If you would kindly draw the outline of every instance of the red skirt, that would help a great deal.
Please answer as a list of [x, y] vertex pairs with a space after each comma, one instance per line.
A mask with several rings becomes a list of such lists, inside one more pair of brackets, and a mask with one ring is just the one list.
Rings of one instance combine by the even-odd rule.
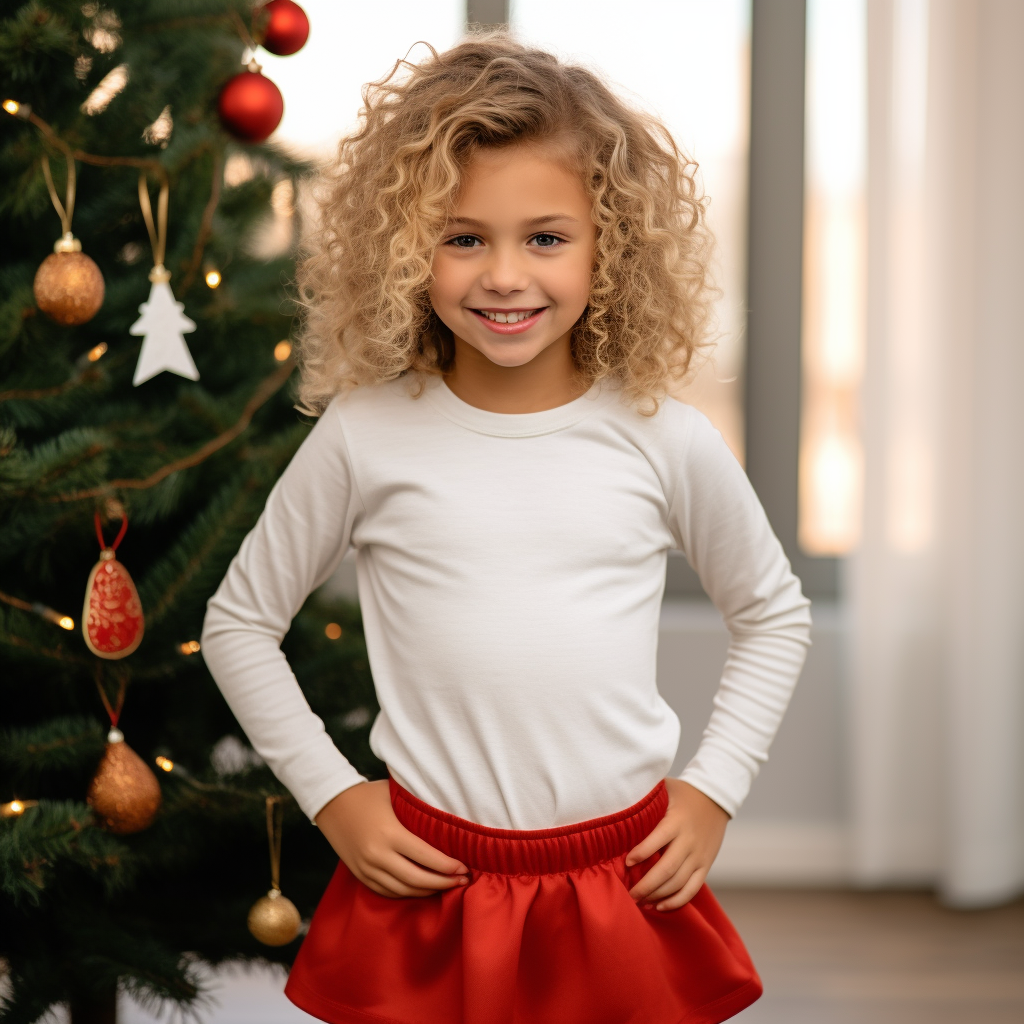
[[391, 780], [391, 796], [396, 815], [406, 828], [470, 868], [470, 883], [430, 897], [392, 900], [372, 892], [340, 862], [313, 918], [289, 978], [285, 993], [297, 1007], [332, 1024], [719, 1024], [759, 998], [762, 986], [743, 943], [706, 885], [685, 907], [668, 913], [636, 905], [628, 892], [658, 858], [626, 869], [625, 857], [663, 817], [669, 799], [663, 782], [634, 806], [616, 814], [561, 828], [532, 831], [496, 830], [461, 819], [423, 803]]

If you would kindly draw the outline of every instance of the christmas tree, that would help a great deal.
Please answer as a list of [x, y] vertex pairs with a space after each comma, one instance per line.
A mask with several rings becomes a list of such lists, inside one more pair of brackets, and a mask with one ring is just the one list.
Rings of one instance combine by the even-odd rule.
[[[287, 965], [299, 944], [263, 946], [246, 930], [247, 910], [270, 884], [265, 799], [284, 792], [247, 743], [196, 652], [206, 602], [311, 423], [293, 409], [295, 374], [289, 347], [291, 246], [271, 258], [259, 251], [271, 218], [281, 218], [308, 168], [271, 144], [243, 144], [225, 133], [217, 114], [219, 89], [238, 72], [252, 10], [240, 0], [135, 0], [117, 5], [79, 0], [33, 0], [0, 5], [0, 116], [0, 228], [6, 241], [0, 256], [0, 691], [0, 1021], [29, 1024], [58, 1002], [70, 1006], [73, 1024], [115, 1020], [118, 991], [145, 1002], [199, 1006], [205, 965], [259, 957]], [[357, 608], [312, 595], [283, 645], [311, 704], [343, 752], [367, 775], [381, 775], [366, 743], [374, 701]], [[118, 726], [129, 746], [158, 777], [160, 807], [151, 825], [138, 831], [116, 830], [86, 798], [102, 758], [119, 692], [125, 695]], [[103, 545], [111, 545], [125, 516], [129, 525], [115, 557], [136, 583], [145, 622], [140, 644], [125, 658], [138, 622], [121, 610], [85, 644], [80, 617], [87, 581]], [[282, 888], [306, 918], [311, 914], [337, 858], [289, 799], [285, 799]], [[72, 232], [82, 245], [55, 256], [82, 270], [75, 294], [32, 292], [37, 270], [65, 232], [47, 185], [69, 215], [65, 151], [72, 150], [76, 173]], [[167, 333], [191, 355], [136, 368], [153, 331]], [[85, 255], [100, 269], [106, 287], [98, 313], [81, 323], [101, 293]], [[169, 198], [164, 236], [158, 196], [162, 182]], [[168, 272], [170, 290], [154, 303], [150, 295]], [[124, 647], [100, 658], [92, 647], [113, 642]]]

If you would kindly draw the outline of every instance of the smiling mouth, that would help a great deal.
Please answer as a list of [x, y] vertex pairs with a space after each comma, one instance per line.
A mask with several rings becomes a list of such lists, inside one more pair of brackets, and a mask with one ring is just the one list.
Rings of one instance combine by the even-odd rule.
[[492, 322], [502, 324], [514, 324], [531, 318], [541, 311], [544, 307], [528, 310], [513, 310], [505, 311], [473, 310], [483, 316]]
[[544, 314], [549, 307], [542, 307], [531, 309], [505, 310], [489, 309], [471, 309], [472, 313], [487, 330], [498, 335], [519, 335], [529, 331], [542, 320]]

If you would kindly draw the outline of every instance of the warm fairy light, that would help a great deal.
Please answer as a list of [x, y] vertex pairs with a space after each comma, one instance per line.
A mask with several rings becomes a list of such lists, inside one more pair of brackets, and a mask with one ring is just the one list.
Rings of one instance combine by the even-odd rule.
[[159, 755], [155, 760], [156, 765], [166, 772], [171, 772], [174, 767], [174, 762], [168, 758]]
[[152, 145], [160, 145], [162, 149], [167, 147], [174, 128], [170, 105], [164, 107], [160, 115], [149, 125], [145, 128], [142, 134], [143, 140]]
[[88, 351], [87, 358], [89, 362], [97, 362], [108, 350], [108, 346], [106, 342], [101, 342]]
[[325, 628], [325, 634], [329, 640], [336, 640], [342, 637], [343, 631], [341, 626], [337, 623], [331, 622]]
[[290, 343], [286, 340], [282, 340], [275, 345], [274, 352], [274, 356], [277, 361], [285, 361], [291, 355], [292, 347]]
[[0, 817], [8, 818], [20, 816], [23, 812], [29, 808], [37, 805], [39, 801], [31, 800], [21, 800], [15, 799], [7, 803], [0, 804]]
[[199, 642], [195, 640], [191, 640], [180, 644], [179, 649], [183, 655], [190, 655], [199, 652], [201, 648]]
[[93, 24], [87, 27], [83, 33], [85, 37], [96, 50], [105, 53], [113, 52], [121, 45], [122, 39], [117, 30], [123, 26], [115, 11], [99, 9], [98, 5], [88, 4], [83, 9], [83, 14], [86, 8], [94, 12], [88, 16], [93, 19]]
[[30, 609], [43, 618], [52, 623], [57, 625], [66, 630], [73, 630], [75, 626], [74, 620], [69, 616], [64, 615], [45, 605], [39, 602], [34, 602]]
[[8, 113], [12, 115], [16, 115], [20, 108], [20, 104], [16, 101], [12, 99], [7, 99], [3, 101], [3, 109]]
[[210, 269], [205, 275], [205, 281], [208, 287], [215, 290], [221, 282], [222, 278], [220, 272], [214, 269]]
[[224, 183], [230, 187], [236, 187], [254, 178], [255, 174], [255, 169], [252, 162], [247, 155], [240, 153], [233, 153], [227, 159], [224, 169]]
[[129, 78], [129, 69], [125, 63], [114, 68], [100, 81], [80, 107], [83, 113], [93, 116], [103, 112], [109, 104], [127, 85]]

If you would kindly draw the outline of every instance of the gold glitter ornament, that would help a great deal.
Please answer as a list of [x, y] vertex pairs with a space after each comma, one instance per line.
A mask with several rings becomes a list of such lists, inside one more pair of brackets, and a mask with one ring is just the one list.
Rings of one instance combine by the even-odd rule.
[[255, 938], [262, 943], [269, 946], [280, 946], [288, 944], [296, 938], [301, 926], [301, 917], [295, 905], [277, 889], [272, 888], [266, 895], [257, 900], [250, 910], [247, 919], [248, 928]]
[[120, 730], [113, 726], [108, 734], [106, 749], [88, 790], [87, 801], [104, 827], [113, 833], [121, 835], [138, 832], [151, 825], [161, 804], [162, 794], [157, 778], [144, 761], [125, 742]]
[[269, 946], [279, 946], [286, 945], [297, 937], [301, 928], [301, 917], [298, 910], [292, 902], [282, 894], [279, 884], [283, 810], [280, 797], [266, 797], [267, 825], [271, 864], [272, 886], [267, 895], [260, 898], [250, 909], [247, 920], [248, 929], [258, 941]]
[[46, 258], [38, 269], [34, 279], [33, 290], [38, 308], [54, 321], [65, 326], [76, 326], [90, 321], [102, 305], [105, 293], [104, 279], [96, 263], [88, 256], [80, 251], [80, 242], [69, 234], [58, 242], [57, 247], [69, 243], [67, 248], [55, 248], [55, 252]]
[[101, 307], [105, 292], [104, 278], [95, 262], [81, 251], [81, 242], [72, 234], [71, 223], [74, 209], [76, 182], [75, 163], [69, 152], [65, 152], [67, 167], [67, 185], [65, 203], [60, 202], [52, 178], [48, 158], [44, 156], [41, 161], [44, 176], [52, 202], [61, 220], [64, 235], [54, 244], [54, 253], [46, 258], [37, 270], [33, 286], [34, 295], [39, 309], [56, 322], [66, 326], [76, 326], [89, 321]]

